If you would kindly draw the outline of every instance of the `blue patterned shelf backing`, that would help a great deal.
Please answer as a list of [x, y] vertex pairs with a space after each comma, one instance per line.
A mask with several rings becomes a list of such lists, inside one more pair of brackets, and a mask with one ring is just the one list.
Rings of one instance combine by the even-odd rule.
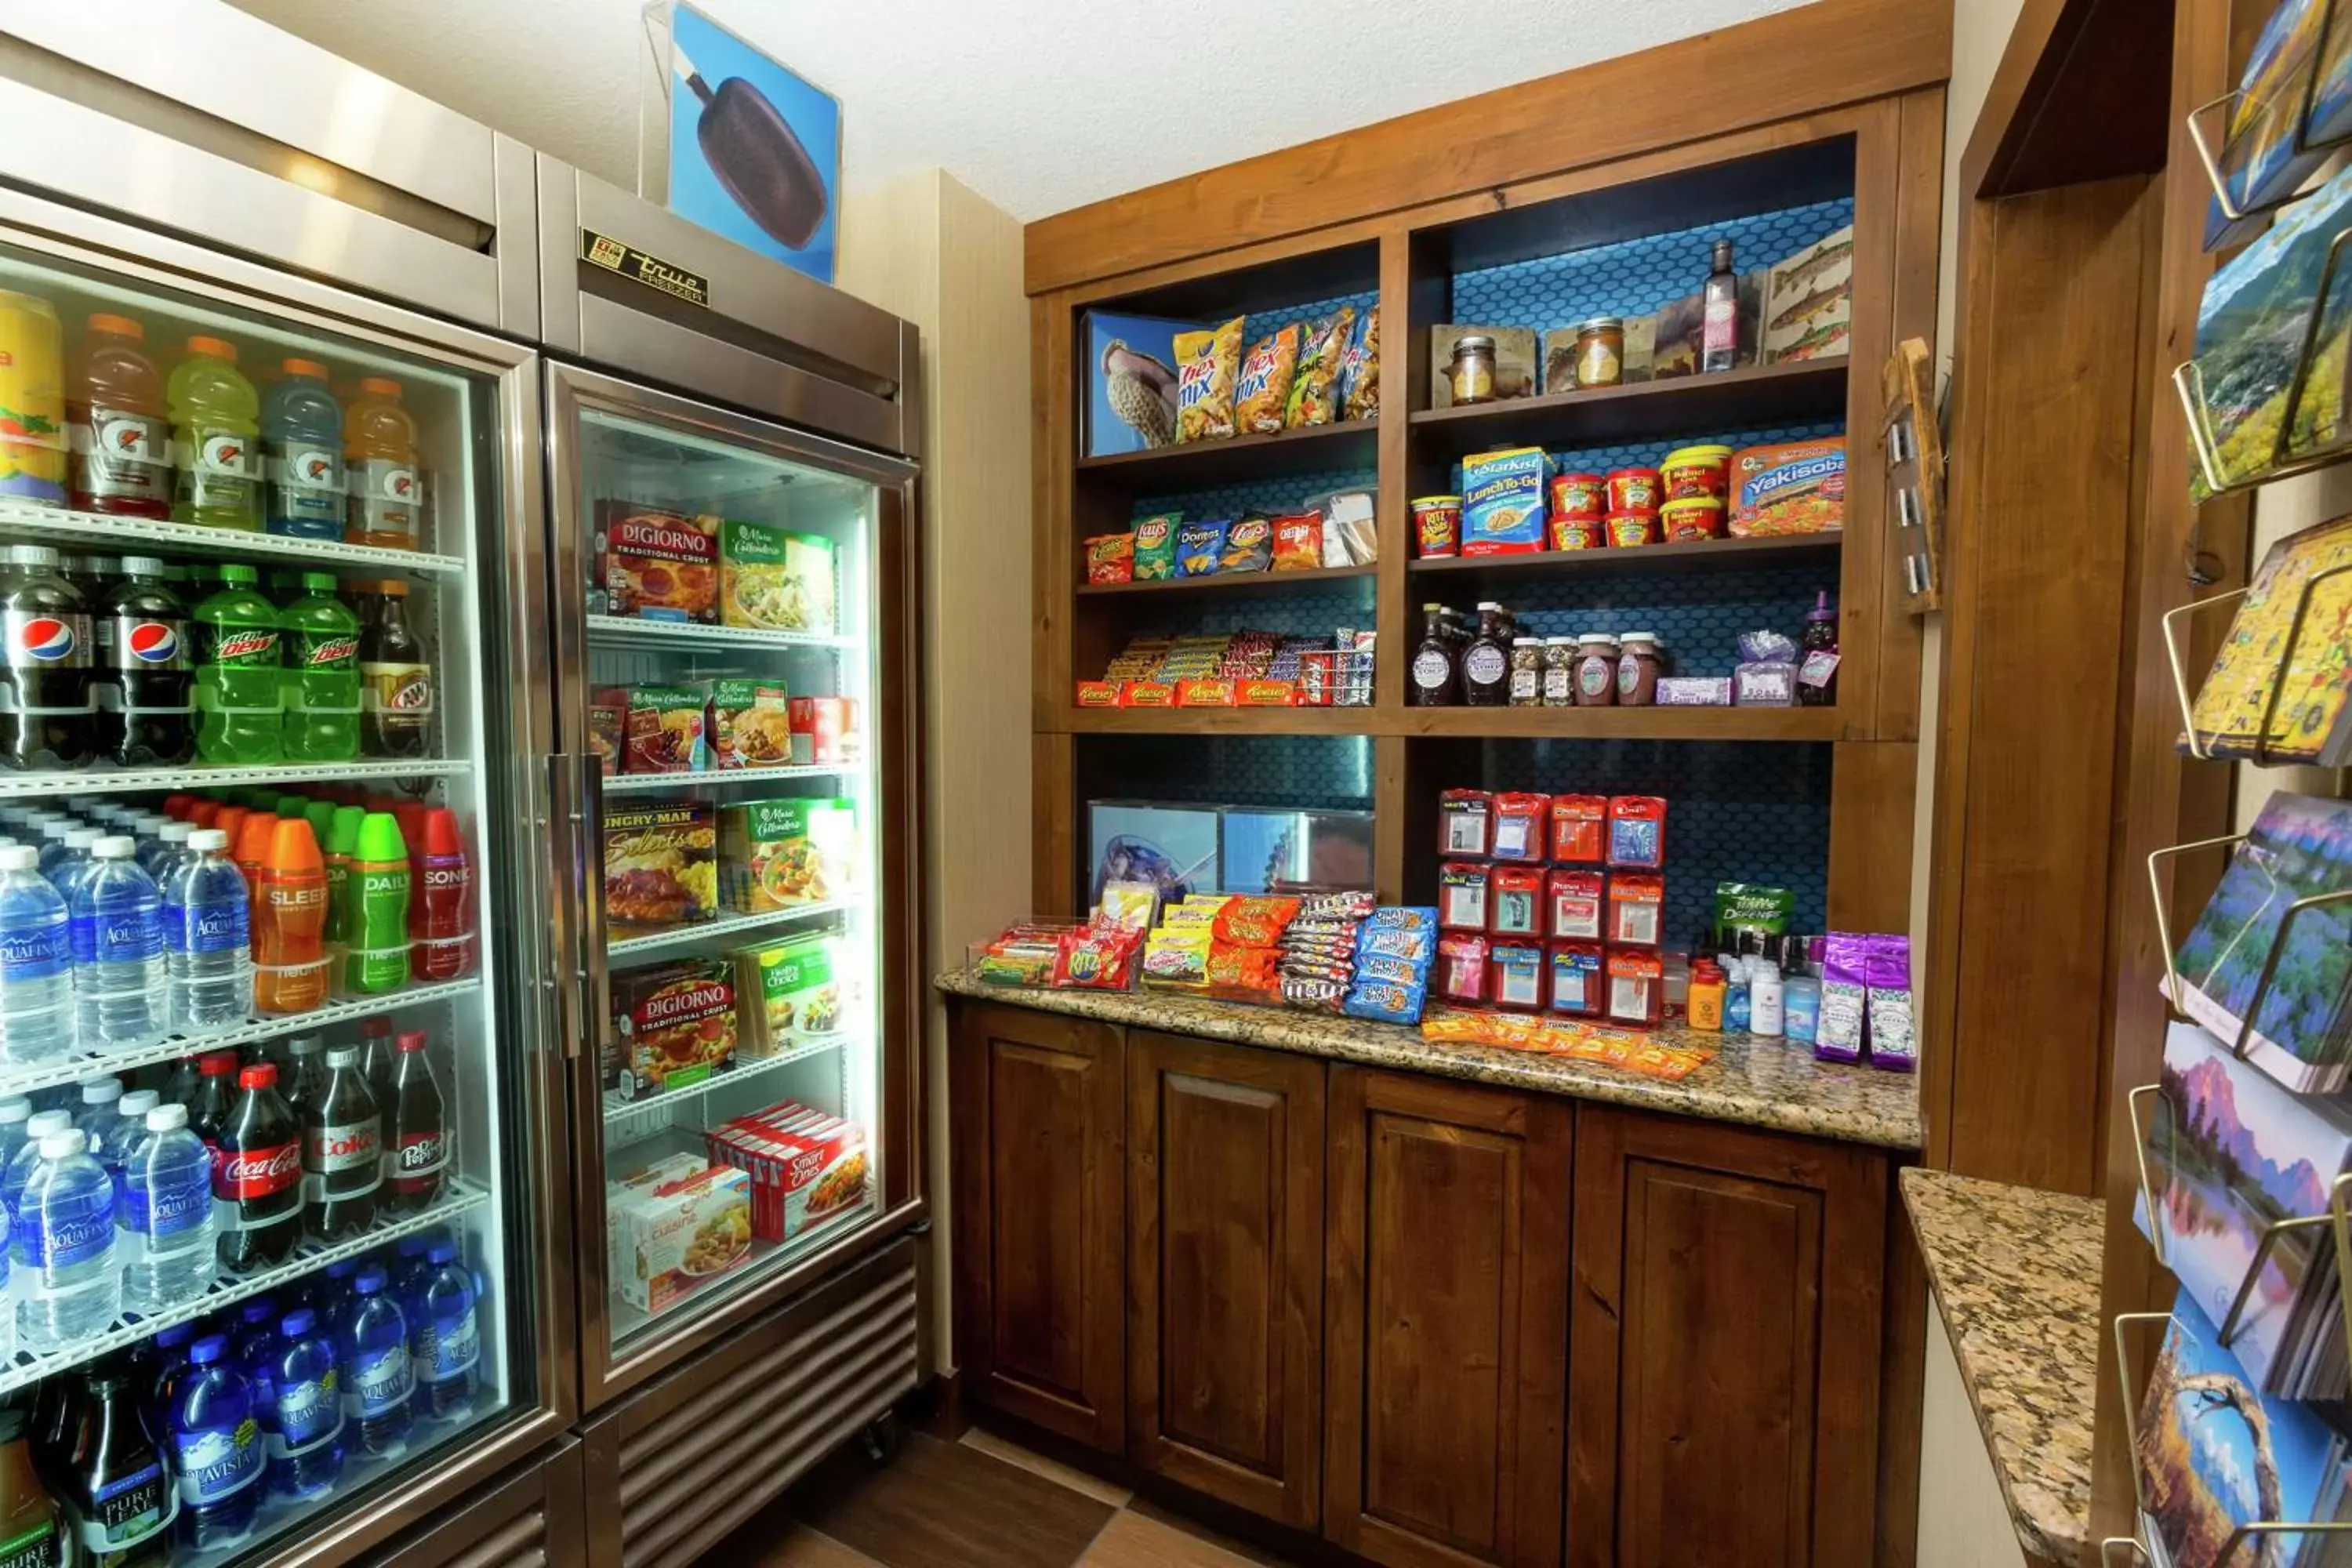
[[[1688, 445], [1709, 443], [1729, 446], [1736, 451], [1743, 447], [1842, 436], [1845, 431], [1842, 420], [1786, 426], [1752, 428], [1730, 431], [1698, 429], [1666, 439], [1581, 448], [1547, 448], [1553, 472], [1592, 472], [1605, 475], [1615, 468], [1630, 467], [1658, 467], [1669, 452]], [[1461, 489], [1461, 468], [1458, 461], [1452, 469], [1450, 482], [1457, 493]]]
[[[1748, 631], [1772, 629], [1797, 640], [1818, 589], [1829, 589], [1835, 606], [1838, 584], [1834, 569], [1787, 566], [1713, 573], [1677, 573], [1648, 577], [1531, 577], [1526, 584], [1497, 592], [1497, 601], [1516, 613], [1524, 636], [1556, 637], [1599, 631], [1620, 635], [1630, 630], [1650, 631], [1664, 639], [1669, 673], [1695, 676], [1728, 676], [1738, 662], [1737, 638]], [[1422, 630], [1418, 602], [1401, 637], [1417, 646]], [[1465, 595], [1452, 607], [1468, 614], [1475, 606]]]
[[[1682, 948], [1712, 919], [1714, 889], [1723, 880], [1787, 887], [1794, 896], [1796, 930], [1824, 931], [1832, 747], [1827, 744], [1495, 740], [1478, 743], [1479, 769], [1475, 777], [1433, 779], [1433, 788], [1464, 787], [1557, 793], [1654, 795], [1665, 799], [1665, 944]], [[1432, 887], [1406, 889], [1417, 902], [1434, 900]]]
[[1367, 736], [1211, 735], [1097, 735], [1077, 737], [1076, 779], [1080, 804], [1097, 799], [1140, 799], [1194, 804], [1208, 803], [1300, 809], [1370, 809], [1373, 742]]
[[1449, 321], [1530, 327], [1540, 332], [1601, 315], [1639, 316], [1701, 289], [1710, 270], [1712, 240], [1729, 237], [1735, 245], [1735, 265], [1744, 273], [1768, 267], [1853, 222], [1854, 201], [1844, 198], [1454, 275]]
[[1265, 592], [1225, 597], [1210, 591], [1194, 596], [1173, 593], [1165, 596], [1139, 595], [1120, 600], [1121, 624], [1132, 637], [1229, 633], [1251, 629], [1328, 638], [1339, 628], [1371, 628], [1374, 618], [1374, 577], [1311, 580], [1315, 587], [1288, 593]]
[[1356, 489], [1377, 493], [1377, 469], [1370, 467], [1326, 470], [1201, 489], [1137, 498], [1130, 511], [1134, 519], [1171, 510], [1181, 511], [1188, 520], [1229, 520], [1251, 510], [1275, 515], [1297, 510], [1304, 500], [1336, 491]]

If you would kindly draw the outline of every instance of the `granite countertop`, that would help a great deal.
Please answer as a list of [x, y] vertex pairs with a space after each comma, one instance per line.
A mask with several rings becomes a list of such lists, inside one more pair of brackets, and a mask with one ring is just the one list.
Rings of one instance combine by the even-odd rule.
[[1290, 1009], [1143, 992], [1025, 989], [983, 984], [958, 969], [935, 978], [940, 991], [982, 1000], [1367, 1065], [1403, 1069], [1907, 1151], [1919, 1149], [1924, 1140], [1913, 1075], [1818, 1062], [1805, 1049], [1731, 1034], [1700, 1037], [1719, 1050], [1718, 1058], [1675, 1083], [1591, 1063], [1507, 1049], [1433, 1044], [1414, 1029]]
[[1941, 1317], [2021, 1542], [2030, 1553], [2054, 1563], [2075, 1563], [2088, 1544], [2104, 1220], [2098, 1201], [1918, 1168], [1902, 1170], [1899, 1181]]

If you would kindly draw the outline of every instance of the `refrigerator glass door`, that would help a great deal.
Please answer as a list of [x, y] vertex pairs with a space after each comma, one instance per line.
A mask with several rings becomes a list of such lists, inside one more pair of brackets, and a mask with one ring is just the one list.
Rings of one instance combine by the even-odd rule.
[[[0, 836], [51, 849], [48, 880], [77, 886], [90, 862], [72, 827], [126, 836], [168, 889], [184, 856], [173, 819], [227, 830], [227, 853], [264, 884], [236, 942], [236, 903], [200, 905], [219, 965], [258, 961], [259, 995], [196, 1021], [125, 968], [74, 967], [81, 998], [127, 973], [131, 999], [75, 1006], [70, 1040], [16, 1014], [38, 963], [0, 975], [0, 1137], [19, 1173], [44, 1159], [23, 1152], [26, 1110], [86, 1110], [99, 1159], [123, 1194], [110, 1237], [78, 1229], [12, 1182], [15, 1353], [0, 1357], [0, 1396], [30, 1405], [49, 1483], [93, 1554], [163, 1531], [178, 1565], [365, 1544], [394, 1490], [413, 1505], [457, 1458], [558, 1424], [571, 1395], [553, 1383], [548, 1247], [562, 1247], [563, 1214], [550, 1204], [551, 1027], [538, 1013], [545, 894], [528, 736], [544, 732], [543, 647], [526, 605], [542, 593], [531, 514], [508, 465], [537, 420], [537, 363], [527, 353], [467, 334], [473, 358], [360, 323], [394, 315], [355, 303], [341, 323], [213, 286], [0, 244]], [[179, 1105], [216, 1153], [204, 1189], [148, 1181], [136, 1138], [106, 1131], [116, 1085]], [[71, 1456], [100, 1373], [116, 1370], [166, 1441], [116, 1451], [114, 1474]], [[151, 952], [172, 912], [135, 883], [74, 955], [95, 960], [104, 941]], [[187, 1235], [154, 1215], [207, 1216], [219, 1234], [194, 1254], [184, 1293], [124, 1300]], [[23, 957], [25, 907], [0, 908], [0, 945]], [[39, 1254], [68, 1244], [99, 1266], [43, 1272]], [[162, 1468], [121, 1491], [126, 1453]], [[218, 1373], [192, 1394], [191, 1353]]]
[[886, 1136], [884, 958], [890, 930], [891, 747], [876, 743], [882, 649], [890, 633], [884, 542], [901, 516], [910, 466], [567, 367], [551, 366], [551, 417], [559, 575], [572, 570], [573, 621], [559, 637], [583, 745], [583, 891], [589, 971], [582, 1023], [594, 1073], [577, 1077], [598, 1191], [583, 1194], [583, 1235], [604, 1234], [604, 1278], [588, 1286], [586, 1349], [603, 1353], [588, 1397], [670, 1359], [771, 1298], [796, 1266], [870, 1232], [886, 1212], [887, 1163], [902, 1156]]

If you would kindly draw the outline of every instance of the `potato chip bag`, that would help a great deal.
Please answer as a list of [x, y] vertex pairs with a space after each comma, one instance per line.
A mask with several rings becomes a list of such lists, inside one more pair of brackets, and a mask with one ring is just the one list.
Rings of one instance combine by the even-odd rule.
[[1378, 306], [1366, 310], [1343, 360], [1341, 373], [1342, 416], [1349, 421], [1377, 416], [1379, 406]]
[[1219, 569], [1220, 558], [1224, 549], [1228, 522], [1217, 520], [1184, 525], [1180, 531], [1177, 548], [1177, 575], [1182, 577], [1213, 575]]
[[1087, 582], [1097, 585], [1123, 584], [1132, 582], [1135, 555], [1135, 536], [1131, 532], [1090, 537], [1085, 541], [1087, 561]]
[[1341, 367], [1353, 334], [1356, 311], [1352, 306], [1341, 306], [1331, 314], [1309, 322], [1286, 407], [1285, 426], [1294, 428], [1326, 425], [1333, 422], [1337, 412], [1337, 389]]
[[1244, 319], [1236, 318], [1211, 331], [1177, 334], [1172, 343], [1179, 361], [1179, 411], [1178, 439], [1180, 443], [1227, 437], [1235, 434], [1234, 392]]
[[1272, 550], [1272, 522], [1265, 515], [1252, 513], [1234, 521], [1229, 528], [1218, 568], [1220, 573], [1264, 572], [1269, 568]]
[[1322, 519], [1319, 513], [1307, 512], [1274, 519], [1274, 540], [1272, 567], [1275, 571], [1310, 570], [1321, 567]]
[[1182, 523], [1182, 512], [1153, 514], [1138, 520], [1133, 531], [1133, 581], [1168, 580], [1175, 575], [1177, 530]]
[[1295, 322], [1257, 342], [1242, 361], [1235, 390], [1236, 424], [1244, 434], [1276, 434], [1284, 428], [1285, 413], [1298, 357], [1300, 327]]

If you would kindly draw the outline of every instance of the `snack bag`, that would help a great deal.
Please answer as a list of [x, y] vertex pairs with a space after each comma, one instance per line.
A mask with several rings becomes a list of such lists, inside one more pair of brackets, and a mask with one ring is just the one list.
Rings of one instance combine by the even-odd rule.
[[1085, 542], [1087, 558], [1087, 580], [1090, 584], [1115, 584], [1133, 582], [1136, 551], [1136, 535], [1132, 532], [1089, 537]]
[[1329, 315], [1308, 323], [1286, 403], [1284, 424], [1292, 429], [1332, 423], [1337, 413], [1337, 384], [1354, 329], [1355, 309], [1343, 305]]
[[1276, 571], [1313, 570], [1322, 566], [1322, 521], [1319, 513], [1307, 512], [1273, 519], [1272, 569]]
[[1222, 573], [1264, 572], [1269, 569], [1272, 554], [1272, 522], [1262, 514], [1251, 514], [1234, 521], [1229, 528], [1218, 569]]
[[1379, 310], [1376, 306], [1366, 310], [1343, 361], [1341, 375], [1341, 416], [1349, 421], [1377, 416], [1380, 403], [1378, 335]]
[[1192, 577], [1212, 575], [1217, 572], [1224, 548], [1228, 524], [1222, 520], [1184, 525], [1178, 535], [1176, 548], [1176, 576]]
[[1228, 437], [1235, 433], [1234, 392], [1244, 319], [1236, 318], [1211, 331], [1177, 334], [1172, 344], [1179, 361], [1178, 441], [1181, 443]]
[[1176, 533], [1183, 520], [1181, 511], [1146, 516], [1136, 521], [1132, 537], [1132, 581], [1167, 580], [1176, 575]]
[[1242, 362], [1235, 390], [1237, 426], [1245, 434], [1276, 434], [1283, 430], [1286, 410], [1298, 357], [1300, 327], [1295, 322], [1257, 342]]

